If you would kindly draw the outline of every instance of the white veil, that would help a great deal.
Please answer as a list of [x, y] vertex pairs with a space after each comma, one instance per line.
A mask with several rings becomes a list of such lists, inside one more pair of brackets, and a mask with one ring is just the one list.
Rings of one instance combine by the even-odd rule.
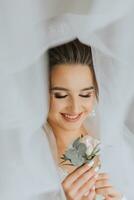
[[133, 79], [134, 73], [133, 60], [134, 44], [133, 40], [134, 30], [133, 22], [134, 13], [133, 15], [134, 4], [132, 0], [125, 2], [118, 0], [103, 0], [99, 1], [95, 0], [76, 0], [70, 1], [57, 0], [53, 1], [47, 0], [30, 0], [16, 1], [0, 0], [0, 157], [1, 161], [0, 170], [0, 199], [5, 200], [16, 200], [21, 199], [25, 200], [64, 199], [64, 195], [59, 183], [59, 179], [46, 136], [42, 129], [42, 126], [46, 118], [48, 110], [48, 88], [47, 63], [45, 53], [48, 48], [55, 45], [60, 44], [78, 37], [84, 43], [91, 45], [93, 52], [94, 65], [100, 89], [99, 111], [101, 124], [100, 130], [102, 141], [102, 157], [103, 169], [111, 174], [111, 178], [114, 184], [127, 196], [129, 200], [133, 200], [134, 195], [133, 188], [133, 178], [134, 158], [133, 154], [134, 148], [134, 125], [133, 121], [134, 113], [134, 90]]

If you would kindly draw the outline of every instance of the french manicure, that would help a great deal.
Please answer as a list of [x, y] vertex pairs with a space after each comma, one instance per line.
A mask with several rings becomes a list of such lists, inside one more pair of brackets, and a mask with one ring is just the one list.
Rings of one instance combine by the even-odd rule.
[[97, 178], [99, 174], [97, 174], [93, 177], [96, 179]]
[[95, 190], [95, 186], [94, 187], [93, 185], [92, 190]]
[[84, 196], [88, 196], [89, 192], [89, 191], [85, 193]]
[[99, 171], [99, 167], [98, 166], [93, 170], [96, 172], [98, 172]]
[[90, 167], [92, 167], [94, 165], [94, 161], [92, 161], [94, 160], [90, 161], [87, 165]]

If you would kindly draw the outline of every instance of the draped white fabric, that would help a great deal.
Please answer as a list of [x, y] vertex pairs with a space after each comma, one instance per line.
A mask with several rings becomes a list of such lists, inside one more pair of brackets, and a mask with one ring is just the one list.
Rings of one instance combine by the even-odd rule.
[[79, 0], [75, 1], [55, 0], [30, 0], [16, 1], [0, 0], [0, 158], [1, 162], [0, 167], [0, 199], [5, 200], [25, 200], [64, 199], [64, 195], [61, 190], [55, 166], [45, 134], [41, 128], [46, 118], [48, 110], [48, 84], [46, 50], [52, 46], [63, 43], [77, 37], [83, 42], [92, 46], [95, 69], [100, 89], [100, 101], [98, 106], [100, 117], [100, 130], [102, 142], [102, 153], [103, 169], [110, 173], [113, 183], [131, 200], [134, 198], [133, 186], [134, 150], [134, 125], [133, 121], [134, 113], [134, 90], [133, 79], [134, 73], [133, 60], [134, 44], [133, 40], [134, 30], [133, 22], [134, 13], [133, 15], [134, 4], [132, 0], [125, 1], [117, 0]]

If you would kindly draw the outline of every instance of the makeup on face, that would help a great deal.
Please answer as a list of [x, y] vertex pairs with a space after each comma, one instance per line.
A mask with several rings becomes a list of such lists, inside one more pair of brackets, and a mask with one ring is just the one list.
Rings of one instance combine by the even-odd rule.
[[90, 72], [89, 66], [77, 65], [74, 66], [69, 64], [70, 65], [64, 65], [64, 64], [54, 68], [51, 73], [50, 90], [50, 109], [48, 118], [55, 126], [62, 128], [66, 130], [72, 130], [80, 128], [83, 122], [92, 110], [93, 102], [94, 104], [95, 94], [95, 88], [93, 83], [91, 71]]

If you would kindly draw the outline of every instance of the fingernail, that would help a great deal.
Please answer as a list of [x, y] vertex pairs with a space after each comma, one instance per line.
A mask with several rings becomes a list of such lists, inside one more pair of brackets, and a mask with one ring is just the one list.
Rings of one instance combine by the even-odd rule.
[[97, 178], [99, 174], [97, 174], [93, 177], [96, 179]]
[[88, 163], [86, 164], [90, 167], [92, 167], [94, 165], [94, 161], [93, 160]]
[[98, 172], [99, 171], [99, 167], [98, 166], [93, 170], [96, 172]]
[[92, 190], [95, 190], [95, 186], [94, 187], [93, 185]]
[[88, 196], [89, 192], [89, 191], [85, 193], [84, 196]]

